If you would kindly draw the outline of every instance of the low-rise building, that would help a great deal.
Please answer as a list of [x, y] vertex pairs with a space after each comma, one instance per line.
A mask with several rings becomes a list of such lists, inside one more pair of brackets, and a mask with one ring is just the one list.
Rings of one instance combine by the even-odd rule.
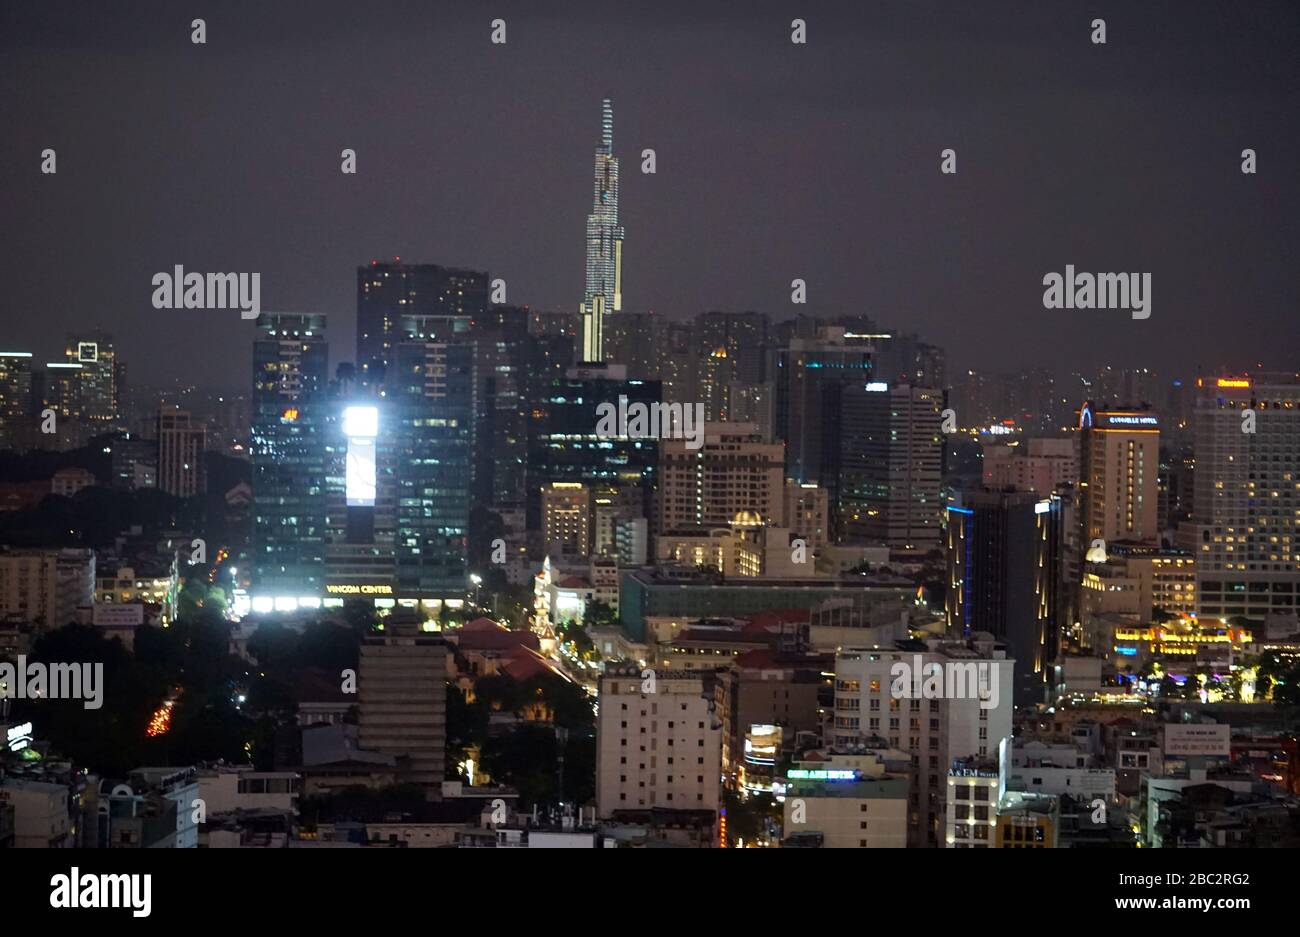
[[1060, 825], [1060, 801], [1056, 795], [1006, 791], [998, 804], [996, 833], [994, 847], [999, 848], [1057, 848]]
[[906, 777], [892, 776], [868, 777], [852, 769], [816, 768], [794, 768], [787, 773], [787, 790], [784, 805], [784, 830], [787, 836], [803, 837], [812, 834], [818, 835], [824, 848], [906, 848], [908, 837], [908, 782]]
[[296, 816], [301, 777], [294, 771], [255, 771], [251, 766], [216, 764], [199, 768], [197, 772], [198, 798], [204, 803], [206, 814], [210, 816], [239, 811], [268, 810], [286, 811]]
[[12, 843], [16, 848], [69, 848], [73, 846], [75, 828], [69, 813], [69, 790], [65, 785], [11, 777], [0, 780], [0, 811], [7, 807], [13, 811]]

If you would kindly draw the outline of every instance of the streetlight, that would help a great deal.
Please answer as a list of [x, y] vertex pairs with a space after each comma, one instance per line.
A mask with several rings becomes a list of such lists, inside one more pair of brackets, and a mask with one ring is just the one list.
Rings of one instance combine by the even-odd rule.
[[482, 577], [476, 573], [471, 573], [469, 578], [474, 588], [473, 602], [476, 608], [481, 608], [480, 597], [480, 588], [483, 581]]

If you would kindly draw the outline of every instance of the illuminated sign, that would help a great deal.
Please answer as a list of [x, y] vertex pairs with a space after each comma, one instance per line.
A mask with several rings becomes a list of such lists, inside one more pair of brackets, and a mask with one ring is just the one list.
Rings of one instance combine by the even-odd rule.
[[351, 406], [344, 409], [342, 420], [343, 433], [348, 439], [345, 478], [345, 501], [347, 506], [374, 506], [376, 499], [376, 438], [378, 434], [378, 408], [373, 406]]
[[326, 591], [331, 594], [356, 595], [393, 595], [393, 590], [391, 584], [326, 584]]
[[33, 739], [33, 725], [30, 721], [7, 729], [6, 742], [9, 752], [17, 752], [27, 748]]
[[954, 768], [949, 772], [950, 776], [957, 777], [994, 778], [998, 778], [998, 772], [972, 768]]
[[378, 408], [373, 406], [351, 406], [344, 409], [342, 422], [343, 434], [349, 438], [362, 438], [373, 439], [378, 436]]
[[80, 342], [78, 345], [78, 355], [77, 360], [81, 362], [97, 362], [98, 358], [98, 350], [97, 343], [93, 342]]
[[1158, 425], [1158, 419], [1154, 416], [1131, 416], [1109, 415], [1104, 418], [1108, 424], [1139, 425], [1148, 425], [1153, 426]]
[[299, 410], [295, 407], [284, 409], [281, 419], [285, 422], [295, 422], [299, 416]]
[[869, 392], [884, 392], [888, 391], [888, 384], [884, 382], [870, 382], [865, 385], [865, 390]]
[[857, 770], [829, 769], [792, 769], [787, 772], [787, 780], [856, 780], [858, 776]]
[[377, 487], [376, 478], [376, 448], [374, 439], [353, 438], [348, 440], [346, 457], [345, 496], [347, 506], [371, 506], [375, 504]]
[[1216, 380], [1216, 386], [1222, 388], [1248, 388], [1252, 385], [1249, 379], [1231, 379], [1221, 378]]

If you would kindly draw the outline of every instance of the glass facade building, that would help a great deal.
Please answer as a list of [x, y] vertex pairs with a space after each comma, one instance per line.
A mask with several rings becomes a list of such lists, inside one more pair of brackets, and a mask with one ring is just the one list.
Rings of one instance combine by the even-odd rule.
[[253, 587], [262, 594], [315, 595], [324, 586], [325, 488], [326, 481], [325, 412], [328, 372], [328, 347], [325, 335], [325, 315], [268, 313], [259, 316], [254, 351], [252, 406], [251, 471], [253, 498]]

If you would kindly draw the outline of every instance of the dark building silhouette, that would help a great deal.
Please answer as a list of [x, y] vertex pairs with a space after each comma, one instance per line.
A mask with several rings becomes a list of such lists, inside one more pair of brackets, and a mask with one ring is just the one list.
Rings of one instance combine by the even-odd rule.
[[967, 636], [975, 632], [987, 632], [1009, 643], [1015, 661], [1015, 705], [1043, 702], [1052, 679], [1060, 641], [1061, 553], [1065, 532], [1060, 498], [1043, 498], [1032, 492], [984, 490], [963, 494], [961, 506], [948, 506], [948, 588], [946, 606], [949, 627]]

